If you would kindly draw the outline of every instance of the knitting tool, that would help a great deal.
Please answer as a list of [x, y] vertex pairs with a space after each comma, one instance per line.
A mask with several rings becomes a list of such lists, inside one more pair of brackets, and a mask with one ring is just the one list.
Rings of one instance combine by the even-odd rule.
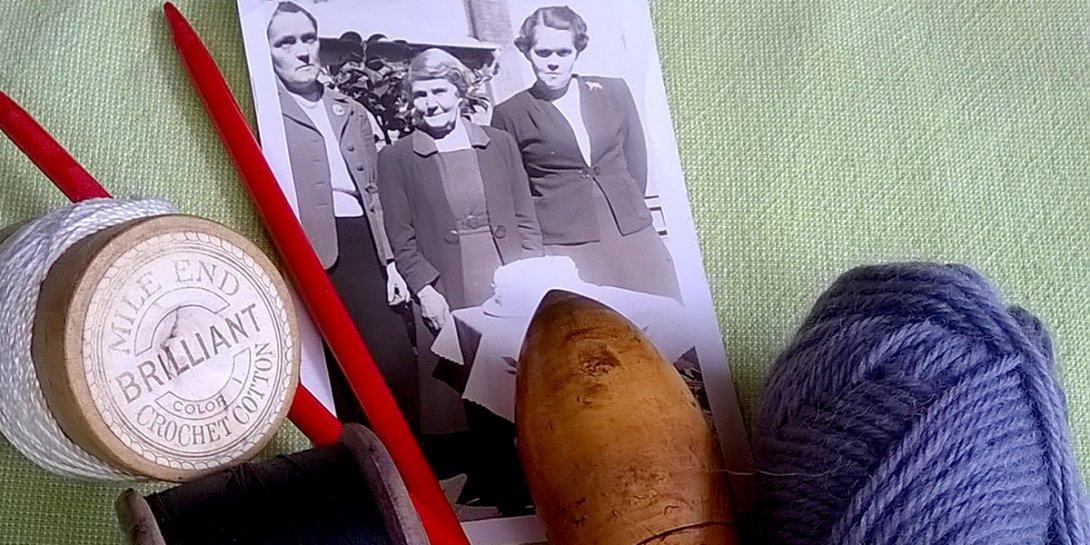
[[47, 132], [24, 110], [4, 93], [0, 91], [0, 128], [9, 138], [65, 195], [70, 201], [77, 202], [92, 198], [107, 198], [111, 195]]
[[358, 424], [348, 424], [336, 444], [257, 463], [245, 464], [144, 498], [130, 488], [117, 499], [116, 507], [122, 531], [129, 545], [202, 545], [300, 543], [331, 545], [427, 545], [428, 541], [401, 479], [387, 451], [372, 433]]
[[914, 543], [941, 544], [1080, 544], [1090, 542], [1086, 502], [1069, 438], [1064, 397], [1054, 376], [1052, 344], [1041, 322], [1023, 308], [1007, 307], [990, 283], [969, 267], [907, 263], [864, 267], [845, 273], [819, 298], [790, 345], [775, 361], [768, 381], [757, 434], [761, 484], [758, 515], [760, 543], [874, 545]]
[[176, 8], [167, 1], [164, 10], [179, 54], [214, 125], [233, 160], [274, 242], [299, 293], [345, 376], [372, 428], [389, 450], [406, 484], [432, 543], [469, 544], [459, 522], [374, 362], [310, 244], [264, 157], [221, 73], [197, 34]]
[[[87, 199], [109, 197], [108, 192], [46, 131], [22, 108], [5, 94], [0, 91], [0, 128], [12, 141], [67, 197], [77, 202]], [[310, 440], [319, 445], [330, 444], [340, 435], [341, 424], [307, 389], [300, 384], [291, 405], [288, 416]], [[18, 226], [10, 226], [5, 232], [13, 231]]]
[[693, 394], [675, 369], [662, 357], [642, 332], [617, 312], [586, 297], [556, 290], [545, 295], [531, 323], [519, 358], [516, 382], [516, 423], [519, 452], [539, 517], [543, 520], [549, 542], [556, 545], [632, 545], [654, 543], [685, 545], [737, 543], [734, 515], [718, 443]]

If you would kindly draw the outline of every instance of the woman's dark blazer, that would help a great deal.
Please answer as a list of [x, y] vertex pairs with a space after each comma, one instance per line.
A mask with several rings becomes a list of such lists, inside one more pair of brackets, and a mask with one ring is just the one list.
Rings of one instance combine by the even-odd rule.
[[[420, 130], [381, 150], [378, 159], [378, 184], [380, 200], [383, 204], [385, 226], [397, 268], [414, 294], [430, 284], [445, 295], [452, 309], [464, 307], [462, 261], [454, 218], [442, 184], [440, 159], [433, 139]], [[529, 187], [516, 144], [507, 133], [463, 120], [476, 153], [482, 177], [490, 227], [502, 262], [506, 264], [522, 258], [542, 255], [542, 246], [540, 232], [529, 193]]]
[[495, 108], [491, 125], [512, 134], [518, 144], [531, 186], [531, 193], [545, 244], [575, 244], [601, 240], [596, 212], [590, 207], [594, 201], [592, 184], [597, 182], [605, 194], [621, 233], [627, 235], [651, 225], [652, 219], [644, 200], [647, 183], [647, 153], [644, 135], [635, 103], [625, 82], [617, 78], [579, 76], [572, 82], [580, 84], [581, 110], [590, 140], [592, 164], [586, 163], [570, 125], [560, 111], [533, 87], [515, 95]]

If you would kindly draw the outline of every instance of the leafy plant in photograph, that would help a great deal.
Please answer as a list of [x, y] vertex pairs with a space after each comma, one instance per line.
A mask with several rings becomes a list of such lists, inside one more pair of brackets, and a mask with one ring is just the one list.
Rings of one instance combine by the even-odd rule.
[[[329, 71], [332, 85], [343, 93], [359, 102], [374, 115], [381, 135], [387, 145], [413, 132], [412, 112], [405, 81], [413, 55], [428, 46], [411, 45], [403, 41], [393, 41], [380, 34], [372, 35], [365, 42], [350, 33], [338, 40], [342, 46], [346, 46], [350, 51], [340, 63], [330, 66]], [[492, 66], [487, 64], [477, 69], [470, 69], [468, 75], [470, 86], [463, 108], [466, 115], [488, 110], [491, 102], [487, 97], [487, 82], [492, 78]]]

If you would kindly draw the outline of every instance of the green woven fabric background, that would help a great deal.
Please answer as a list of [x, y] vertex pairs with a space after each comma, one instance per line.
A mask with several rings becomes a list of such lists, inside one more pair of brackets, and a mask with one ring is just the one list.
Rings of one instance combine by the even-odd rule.
[[[797, 1], [654, 0], [652, 6], [669, 94], [705, 261], [747, 420], [758, 408], [763, 374], [815, 298], [840, 272], [860, 263], [915, 259], [971, 263], [992, 278], [1011, 301], [1033, 310], [1051, 327], [1058, 350], [1059, 375], [1068, 393], [1073, 435], [1084, 473], [1090, 472], [1090, 8], [1085, 1]], [[180, 209], [224, 222], [257, 239], [263, 235], [231, 167], [177, 61], [156, 1], [61, 1], [0, 3], [0, 34], [7, 49], [0, 59], [0, 88], [26, 107], [116, 195], [153, 195], [172, 200]], [[111, 503], [121, 488], [62, 480], [36, 469], [0, 440], [0, 544], [86, 544], [119, 542]], [[235, 4], [229, 0], [180, 2], [220, 63], [245, 110], [252, 111]], [[11, 145], [0, 143], [0, 225], [32, 217], [65, 201]], [[305, 444], [295, 429], [280, 435], [276, 446], [289, 450]]]

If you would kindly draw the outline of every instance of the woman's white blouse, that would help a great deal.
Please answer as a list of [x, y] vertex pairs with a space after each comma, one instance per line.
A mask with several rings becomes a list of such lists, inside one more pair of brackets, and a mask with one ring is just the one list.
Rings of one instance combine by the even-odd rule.
[[360, 217], [364, 215], [361, 199], [340, 149], [340, 143], [329, 118], [324, 101], [320, 99], [314, 103], [294, 93], [290, 93], [321, 134], [325, 145], [326, 158], [330, 173], [330, 182], [333, 192], [334, 216], [339, 217]]
[[583, 119], [581, 109], [581, 82], [577, 77], [573, 77], [566, 94], [551, 102], [567, 120], [573, 131], [580, 151], [587, 165], [592, 166], [590, 143], [590, 137]]

